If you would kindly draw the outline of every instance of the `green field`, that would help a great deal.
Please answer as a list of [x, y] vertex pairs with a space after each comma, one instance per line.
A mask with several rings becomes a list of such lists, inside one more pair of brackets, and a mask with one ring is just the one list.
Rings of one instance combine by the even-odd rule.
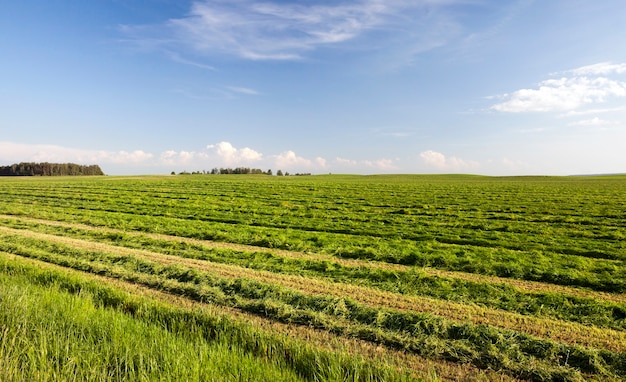
[[562, 177], [495, 177], [438, 175], [338, 176], [191, 175], [158, 177], [0, 178], [0, 380], [361, 380], [475, 380], [618, 381], [626, 378], [626, 176]]

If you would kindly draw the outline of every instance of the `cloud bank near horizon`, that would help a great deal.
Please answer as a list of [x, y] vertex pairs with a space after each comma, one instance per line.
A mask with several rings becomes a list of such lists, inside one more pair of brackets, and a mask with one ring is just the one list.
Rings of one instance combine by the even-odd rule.
[[205, 150], [192, 151], [182, 150], [167, 150], [157, 154], [146, 152], [142, 150], [126, 151], [117, 151], [95, 150], [73, 148], [56, 145], [36, 144], [25, 144], [0, 141], [0, 161], [10, 164], [21, 162], [71, 162], [83, 164], [98, 164], [104, 166], [109, 165], [118, 169], [120, 165], [131, 164], [152, 172], [168, 173], [172, 170], [177, 171], [184, 170], [195, 171], [210, 170], [216, 167], [256, 167], [295, 172], [323, 173], [337, 169], [350, 169], [359, 171], [365, 168], [369, 171], [374, 170], [382, 172], [388, 172], [397, 169], [393, 160], [387, 159], [362, 160], [358, 161], [340, 158], [330, 161], [320, 156], [309, 158], [298, 155], [294, 150], [288, 150], [275, 154], [266, 155], [249, 147], [237, 148], [232, 143], [224, 141], [207, 145]]

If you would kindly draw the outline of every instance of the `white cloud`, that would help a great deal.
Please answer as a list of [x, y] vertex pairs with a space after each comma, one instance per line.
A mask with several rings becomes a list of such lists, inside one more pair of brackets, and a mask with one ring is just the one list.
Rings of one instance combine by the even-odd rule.
[[503, 96], [507, 101], [492, 106], [491, 109], [502, 112], [518, 113], [523, 112], [540, 112], [573, 110], [588, 104], [604, 103], [609, 97], [626, 97], [626, 83], [617, 81], [602, 77], [595, 78], [581, 77], [568, 78], [564, 78], [542, 81], [537, 89], [522, 89]]
[[341, 165], [354, 166], [358, 165], [358, 162], [355, 160], [348, 159], [340, 157], [338, 157], [334, 159], [337, 163]]
[[459, 171], [477, 168], [479, 166], [477, 162], [470, 161], [466, 161], [462, 159], [455, 157], [447, 157], [442, 153], [431, 150], [428, 150], [421, 153], [420, 152], [420, 156], [426, 164], [439, 170], [448, 171]]
[[595, 118], [584, 120], [582, 120], [570, 123], [569, 126], [600, 126], [613, 125], [617, 123], [613, 121], [604, 120], [598, 117], [593, 117]]
[[144, 152], [143, 150], [136, 150], [131, 152], [121, 151], [115, 152], [99, 151], [97, 156], [94, 158], [100, 158], [96, 160], [107, 162], [119, 164], [130, 163], [144, 163], [151, 160], [154, 156], [153, 154]]
[[516, 131], [523, 134], [528, 134], [544, 132], [546, 129], [542, 127], [538, 127], [536, 128], [532, 128], [520, 129]]
[[446, 167], [446, 158], [444, 154], [430, 150], [420, 153], [420, 157], [429, 165], [442, 169]]
[[376, 160], [372, 161], [368, 160], [361, 162], [365, 165], [372, 168], [385, 171], [394, 170], [397, 168], [395, 165], [393, 160], [384, 158]]
[[[536, 88], [518, 90], [511, 93], [492, 98], [504, 99], [504, 101], [491, 106], [491, 110], [510, 113], [533, 112], [567, 111], [563, 116], [568, 116], [585, 113], [589, 113], [593, 111], [577, 110], [584, 106], [604, 103], [615, 97], [626, 97], [626, 82], [611, 78], [611, 75], [626, 73], [626, 63], [615, 64], [608, 62], [604, 62], [585, 66], [559, 73], [564, 76], [560, 78], [541, 81]], [[616, 108], [595, 108], [594, 110], [616, 111]]]
[[246, 147], [239, 151], [239, 154], [242, 159], [246, 161], [256, 161], [261, 159], [262, 158], [262, 154], [256, 151]]
[[576, 69], [571, 70], [567, 71], [576, 75], [586, 76], [587, 75], [602, 75], [617, 74], [626, 73], [626, 63], [622, 63], [616, 64], [609, 62], [604, 62], [581, 67]]
[[22, 144], [10, 142], [0, 142], [0, 159], [4, 162], [26, 162], [30, 161], [39, 162], [74, 162], [82, 164], [138, 164], [150, 162], [153, 158], [153, 154], [138, 150], [130, 152], [124, 151], [113, 151], [80, 149], [72, 148], [55, 145], [31, 144]]
[[216, 145], [208, 145], [207, 148], [214, 151], [226, 165], [238, 165], [241, 163], [249, 163], [258, 161], [262, 159], [263, 155], [256, 151], [247, 147], [240, 149], [235, 148], [230, 142], [226, 142], [222, 141]]
[[208, 154], [203, 152], [183, 151], [178, 152], [173, 150], [167, 150], [169, 151], [162, 152], [160, 156], [160, 164], [172, 166], [188, 165], [192, 165], [199, 164], [200, 162], [208, 160], [209, 158]]
[[313, 162], [310, 160], [296, 155], [295, 151], [290, 150], [280, 154], [275, 157], [275, 165], [279, 168], [284, 168], [291, 169], [297, 167], [302, 167], [309, 168], [312, 166]]
[[355, 160], [339, 157], [335, 157], [335, 163], [340, 167], [346, 168], [346, 167], [358, 169], [359, 168], [366, 168], [378, 170], [383, 171], [390, 171], [398, 169], [394, 160], [385, 158], [373, 160]]
[[626, 110], [626, 107], [617, 107], [615, 108], [600, 108], [581, 110], [573, 110], [563, 114], [559, 117], [573, 117], [586, 115], [593, 114], [599, 114], [617, 112]]
[[530, 165], [526, 162], [519, 160], [511, 160], [507, 158], [503, 158], [500, 163], [504, 166], [503, 167], [513, 172], [526, 171], [530, 168]]

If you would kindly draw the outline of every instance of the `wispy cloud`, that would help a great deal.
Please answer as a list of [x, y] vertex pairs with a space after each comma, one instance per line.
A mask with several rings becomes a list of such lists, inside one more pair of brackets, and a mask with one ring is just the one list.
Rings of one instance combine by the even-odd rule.
[[611, 121], [602, 119], [598, 117], [595, 117], [591, 119], [582, 120], [574, 122], [567, 124], [570, 126], [575, 126], [596, 127], [603, 126], [614, 125], [618, 122], [614, 121]]
[[593, 114], [597, 114], [612, 113], [616, 112], [625, 111], [626, 107], [616, 107], [614, 108], [597, 108], [582, 110], [572, 110], [560, 115], [559, 117], [575, 117]]
[[626, 63], [621, 63], [604, 62], [585, 66], [567, 71], [568, 72], [577, 75], [587, 76], [588, 75], [602, 75], [619, 74], [626, 73]]
[[228, 85], [227, 89], [235, 93], [243, 94], [248, 95], [259, 95], [260, 93], [253, 89], [243, 87], [229, 86]]
[[187, 65], [188, 65], [211, 71], [217, 71], [216, 67], [199, 62], [194, 61], [183, 57], [178, 53], [170, 51], [165, 51], [166, 55], [173, 61]]
[[180, 39], [189, 43], [199, 52], [219, 51], [253, 60], [292, 60], [302, 58], [302, 53], [320, 46], [339, 43], [349, 40], [380, 23], [382, 18], [389, 8], [381, 1], [366, 1], [350, 4], [316, 5], [288, 4], [275, 2], [244, 1], [212, 1], [194, 2], [188, 17], [170, 20], [168, 24], [177, 34]]
[[200, 91], [183, 88], [172, 89], [172, 91], [190, 99], [207, 101], [224, 100], [230, 100], [238, 98], [237, 95], [250, 96], [261, 95], [261, 93], [256, 90], [250, 88], [233, 86], [227, 86], [223, 87], [216, 87]]
[[[250, 60], [301, 60], [317, 49], [358, 41], [367, 36], [373, 38], [359, 44], [359, 49], [375, 50], [389, 47], [389, 43], [404, 50], [397, 55], [410, 56], [445, 45], [462, 30], [450, 9], [456, 3], [465, 3], [467, 0], [346, 0], [334, 2], [298, 2], [239, 0], [234, 1], [218, 0], [193, 1], [187, 16], [168, 20], [163, 25], [143, 26], [123, 25], [118, 29], [129, 38], [123, 41], [135, 42], [141, 49], [148, 50], [160, 49], [165, 51], [172, 60], [205, 68], [205, 64], [193, 61], [171, 52], [186, 51], [206, 56], [225, 55]], [[376, 42], [385, 40], [384, 44]]]
[[567, 111], [570, 113], [585, 112], [578, 110], [584, 106], [604, 103], [613, 98], [626, 96], [626, 82], [608, 76], [626, 72], [626, 63], [615, 64], [608, 62], [601, 62], [554, 74], [563, 75], [559, 78], [541, 81], [536, 88], [522, 89], [496, 97], [504, 101], [491, 106], [491, 110], [510, 113], [535, 112]]
[[461, 43], [461, 49], [470, 54], [476, 47], [497, 36], [517, 17], [527, 8], [535, 2], [535, 0], [517, 0], [515, 1], [503, 2], [506, 8], [502, 17], [496, 20], [493, 24], [487, 25], [484, 29], [469, 33], [463, 40]]

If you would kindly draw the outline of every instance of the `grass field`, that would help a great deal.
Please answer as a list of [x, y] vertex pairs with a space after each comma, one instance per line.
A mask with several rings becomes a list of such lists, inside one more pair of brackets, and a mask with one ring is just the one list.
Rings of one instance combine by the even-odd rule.
[[618, 381], [626, 378], [626, 176], [548, 177], [415, 176], [310, 176], [296, 177], [196, 175], [184, 176], [61, 178], [0, 178], [0, 380], [344, 380], [367, 381], [418, 380], [434, 381], [461, 380]]

